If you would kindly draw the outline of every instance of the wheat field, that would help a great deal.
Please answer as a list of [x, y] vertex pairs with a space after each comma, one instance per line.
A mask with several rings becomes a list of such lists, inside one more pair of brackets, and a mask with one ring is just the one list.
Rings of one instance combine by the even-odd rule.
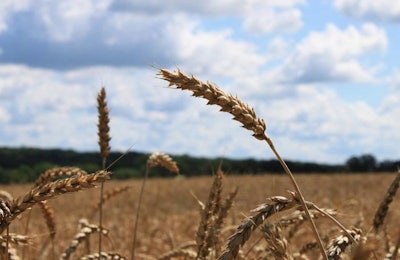
[[[200, 221], [199, 208], [192, 193], [202, 201], [206, 201], [213, 179], [212, 177], [195, 177], [197, 178], [150, 179], [146, 187], [138, 233], [137, 259], [154, 259], [186, 243], [195, 242], [196, 234]], [[389, 174], [365, 174], [297, 175], [297, 179], [302, 188], [306, 198], [318, 203], [320, 207], [334, 209], [338, 212], [336, 216], [345, 226], [358, 226], [366, 233], [372, 225], [373, 218], [378, 206], [395, 175]], [[250, 210], [265, 202], [265, 198], [277, 195], [287, 196], [287, 176], [266, 174], [254, 176], [225, 176], [223, 181], [224, 197], [235, 187], [239, 188], [234, 204], [225, 221], [223, 229], [222, 240], [226, 242], [228, 237], [234, 232], [237, 225], [247, 216], [252, 214]], [[109, 237], [112, 243], [105, 239], [104, 250], [117, 252], [126, 257], [130, 256], [131, 242], [133, 236], [135, 212], [141, 183], [140, 179], [130, 181], [108, 181], [106, 191], [129, 186], [127, 190], [114, 196], [104, 203], [104, 225], [109, 231]], [[98, 197], [98, 189], [94, 189], [63, 195], [48, 202], [53, 209], [56, 228], [55, 251], [58, 259], [68, 246], [79, 230], [79, 221], [85, 217], [90, 222], [97, 223], [97, 217], [91, 219], [92, 211], [96, 208]], [[51, 259], [51, 246], [45, 220], [39, 207], [33, 207], [28, 234], [31, 240], [30, 245], [17, 247], [20, 258], [22, 250], [26, 250], [25, 259]], [[398, 235], [398, 220], [400, 216], [400, 203], [396, 199], [391, 206], [387, 218], [388, 239], [394, 241]], [[314, 240], [310, 229], [305, 222], [296, 233], [295, 239], [288, 244], [288, 250], [295, 252]], [[268, 251], [265, 241], [255, 242], [262, 236], [262, 232], [254, 233], [254, 239], [243, 248], [243, 252], [250, 251], [246, 259], [255, 259]], [[320, 219], [317, 223], [322, 236], [333, 237], [341, 232], [325, 219]], [[27, 216], [23, 215], [10, 225], [10, 233], [25, 234]], [[1, 189], [17, 196], [23, 194], [30, 189], [30, 185], [1, 186]], [[76, 259], [85, 254], [85, 245], [81, 244], [71, 259]], [[92, 236], [91, 241], [91, 252], [96, 252], [97, 236]], [[315, 248], [308, 253], [309, 259], [316, 259], [318, 252]], [[271, 218], [271, 223], [277, 222], [280, 218]], [[250, 250], [254, 243], [254, 249]]]
[[[235, 96], [227, 94], [215, 84], [201, 81], [193, 76], [188, 76], [181, 71], [172, 72], [161, 69], [158, 75], [169, 83], [169, 87], [192, 92], [192, 96], [207, 99], [207, 105], [218, 105], [222, 112], [228, 113], [258, 140], [270, 148], [286, 173], [279, 175], [233, 176], [223, 171], [223, 164], [209, 171], [209, 177], [185, 178], [172, 157], [161, 152], [149, 155], [142, 180], [120, 181], [112, 180], [110, 165], [117, 162], [107, 162], [111, 138], [109, 124], [110, 119], [106, 92], [103, 87], [97, 95], [98, 113], [98, 140], [101, 163], [97, 172], [91, 173], [72, 166], [66, 166], [49, 169], [41, 174], [35, 183], [0, 187], [0, 259], [229, 259], [397, 259], [400, 246], [400, 229], [398, 224], [400, 203], [395, 197], [400, 184], [400, 173], [352, 174], [331, 174], [327, 175], [292, 173], [268, 134], [265, 121], [257, 115], [254, 109]], [[163, 167], [178, 174], [174, 179], [157, 179], [149, 178], [154, 167]]]

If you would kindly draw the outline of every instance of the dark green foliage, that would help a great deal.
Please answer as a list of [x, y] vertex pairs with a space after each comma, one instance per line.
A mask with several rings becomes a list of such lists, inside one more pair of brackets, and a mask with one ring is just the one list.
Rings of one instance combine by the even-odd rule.
[[[14, 183], [33, 182], [38, 176], [46, 170], [58, 166], [76, 166], [90, 173], [99, 170], [101, 163], [101, 159], [98, 152], [76, 152], [71, 150], [51, 149], [21, 148], [0, 148], [0, 184]], [[178, 165], [181, 173], [187, 177], [203, 175], [210, 175], [222, 162], [222, 167], [225, 172], [229, 174], [242, 174], [283, 173], [283, 169], [277, 160], [261, 160], [249, 159], [235, 160], [223, 158], [218, 158], [192, 157], [188, 155], [173, 156]], [[399, 161], [384, 161], [380, 163], [371, 155], [367, 155], [355, 156], [350, 158], [343, 164], [321, 164], [310, 162], [286, 161], [293, 172], [300, 173], [323, 173], [384, 171], [389, 172], [396, 171], [400, 163]], [[145, 153], [129, 152], [117, 161], [109, 170], [113, 172], [113, 179], [142, 178], [144, 174], [147, 160], [150, 154]], [[161, 167], [153, 169], [150, 177], [175, 177], [175, 174], [169, 172]], [[122, 154], [118, 152], [112, 152], [109, 156], [109, 165], [118, 159]]]

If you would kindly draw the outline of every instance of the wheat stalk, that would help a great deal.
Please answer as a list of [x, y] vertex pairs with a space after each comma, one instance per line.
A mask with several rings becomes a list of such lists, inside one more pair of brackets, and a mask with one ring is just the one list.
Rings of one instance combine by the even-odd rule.
[[138, 228], [140, 213], [141, 206], [144, 193], [144, 189], [147, 181], [150, 169], [151, 169], [157, 166], [162, 166], [169, 170], [178, 174], [179, 170], [175, 161], [168, 155], [160, 152], [157, 152], [150, 155], [147, 161], [145, 173], [142, 183], [139, 195], [137, 208], [134, 227], [132, 243], [131, 250], [131, 259], [133, 260], [135, 257], [135, 253], [137, 237]]
[[[129, 185], [124, 185], [126, 186], [118, 187], [108, 191], [103, 195], [103, 200], [102, 198], [103, 205], [112, 198], [120, 194], [125, 192], [131, 188], [131, 186]], [[100, 201], [94, 206], [93, 207], [91, 217], [92, 218], [93, 216], [100, 207], [101, 206], [101, 202]]]
[[[108, 156], [110, 152], [110, 147], [109, 143], [111, 139], [109, 132], [110, 131], [109, 124], [110, 119], [109, 118], [109, 110], [107, 105], [106, 94], [105, 88], [103, 87], [98, 94], [97, 98], [98, 120], [98, 135], [99, 139], [98, 143], [100, 148], [100, 156], [102, 160], [102, 169], [105, 170], [106, 168], [106, 161]], [[102, 228], [103, 216], [103, 203], [104, 185], [102, 182], [100, 190], [99, 225], [100, 229]], [[99, 232], [99, 245], [98, 252], [100, 256], [102, 249], [102, 239], [101, 232]]]
[[194, 97], [201, 97], [208, 100], [208, 105], [212, 105], [215, 104], [221, 107], [221, 111], [229, 113], [233, 115], [233, 119], [241, 123], [243, 127], [253, 132], [253, 136], [257, 139], [262, 141], [266, 141], [285, 171], [288, 175], [299, 197], [299, 201], [302, 205], [306, 213], [314, 234], [319, 244], [320, 251], [322, 256], [327, 260], [327, 256], [319, 234], [306, 205], [305, 200], [297, 183], [291, 171], [276, 149], [272, 141], [265, 132], [266, 130], [266, 125], [264, 119], [258, 118], [253, 108], [243, 102], [237, 97], [227, 94], [214, 84], [209, 82], [203, 82], [192, 76], [190, 77], [179, 70], [176, 72], [171, 72], [164, 69], [160, 69], [159, 74], [161, 78], [169, 82], [170, 87], [174, 85], [179, 89], [192, 91]]

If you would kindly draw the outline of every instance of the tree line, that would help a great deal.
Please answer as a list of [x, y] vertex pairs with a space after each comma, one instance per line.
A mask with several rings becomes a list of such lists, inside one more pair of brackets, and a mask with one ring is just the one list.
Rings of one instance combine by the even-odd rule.
[[[0, 184], [33, 182], [44, 171], [54, 167], [65, 166], [74, 166], [79, 167], [91, 173], [100, 169], [101, 161], [99, 154], [96, 152], [77, 152], [72, 150], [25, 148], [0, 148]], [[268, 160], [242, 159], [238, 160], [226, 158], [208, 158], [194, 157], [187, 155], [172, 156], [178, 164], [182, 174], [187, 177], [205, 175], [209, 175], [221, 165], [224, 171], [230, 174], [247, 174], [282, 173], [283, 169], [277, 160], [273, 159]], [[286, 161], [289, 167], [293, 172], [300, 173], [336, 173], [359, 172], [394, 172], [400, 164], [400, 161], [386, 161], [378, 162], [374, 156], [370, 154], [366, 154], [358, 156], [352, 156], [342, 164], [323, 164], [311, 162]], [[121, 157], [122, 153], [117, 152], [113, 152], [109, 154], [108, 163], [118, 160], [110, 169], [113, 173], [113, 178], [118, 179], [139, 178], [143, 176], [145, 170], [148, 153], [133, 152], [129, 152]], [[169, 177], [174, 175], [162, 168], [157, 168], [152, 170], [151, 177], [157, 177], [162, 176]]]

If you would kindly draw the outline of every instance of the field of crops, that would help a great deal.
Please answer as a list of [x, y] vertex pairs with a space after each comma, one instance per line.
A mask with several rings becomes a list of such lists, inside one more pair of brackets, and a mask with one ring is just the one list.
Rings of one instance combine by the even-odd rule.
[[[206, 205], [214, 178], [209, 176], [200, 178], [150, 179], [146, 184], [139, 220], [136, 254], [136, 259], [156, 259], [176, 251], [181, 258], [167, 256], [163, 259], [192, 259], [192, 254], [197, 254], [198, 246], [199, 228], [201, 221], [200, 207], [196, 198]], [[362, 236], [369, 236], [369, 244], [364, 247], [373, 251], [375, 259], [382, 259], [390, 246], [394, 247], [399, 237], [398, 222], [400, 214], [400, 200], [395, 198], [389, 209], [383, 225], [383, 229], [375, 233], [371, 229], [375, 213], [396, 174], [362, 174], [358, 175], [343, 174], [339, 175], [296, 175], [297, 181], [302, 188], [305, 199], [326, 210], [336, 210], [335, 217], [348, 229], [355, 227], [360, 228]], [[98, 214], [96, 209], [99, 199], [99, 189], [91, 189], [57, 197], [48, 201], [48, 205], [54, 212], [55, 237], [52, 244], [46, 223], [46, 219], [38, 206], [26, 211], [10, 224], [9, 232], [19, 235], [27, 235], [28, 246], [23, 240], [9, 246], [16, 249], [16, 255], [25, 259], [45, 259], [58, 258], [72, 246], [74, 238], [78, 243], [70, 255], [70, 259], [98, 252], [98, 237], [95, 232], [83, 240], [76, 237], [83, 229], [79, 222], [85, 219], [91, 224], [98, 224]], [[292, 208], [280, 214], [276, 214], [267, 219], [252, 232], [250, 238], [240, 249], [238, 256], [248, 259], [273, 259], [274, 250], [284, 250], [286, 255], [283, 259], [289, 259], [293, 256], [298, 259], [316, 259], [320, 255], [308, 222], [295, 217], [296, 211]], [[221, 244], [220, 253], [224, 250], [229, 238], [237, 229], [242, 220], [257, 213], [249, 211], [268, 201], [265, 198], [277, 195], [291, 198], [287, 190], [292, 190], [286, 175], [232, 176], [228, 175], [223, 177], [220, 200], [224, 200], [235, 187], [239, 188], [232, 207], [223, 221], [218, 239], [213, 245]], [[142, 180], [131, 181], [109, 181], [105, 183], [105, 193], [124, 188], [121, 192], [111, 196], [104, 203], [103, 227], [108, 231], [103, 238], [103, 252], [115, 252], [130, 259], [138, 199]], [[331, 242], [341, 234], [339, 227], [321, 216], [315, 220], [322, 239], [328, 249]], [[279, 227], [279, 237], [274, 237], [282, 242], [283, 249], [275, 248], [266, 237], [266, 231], [262, 225]], [[33, 185], [16, 185], [0, 187], [16, 197], [25, 194]], [[216, 258], [212, 247], [207, 259]], [[292, 216], [290, 224], [282, 222]], [[351, 251], [349, 247], [342, 256]]]

